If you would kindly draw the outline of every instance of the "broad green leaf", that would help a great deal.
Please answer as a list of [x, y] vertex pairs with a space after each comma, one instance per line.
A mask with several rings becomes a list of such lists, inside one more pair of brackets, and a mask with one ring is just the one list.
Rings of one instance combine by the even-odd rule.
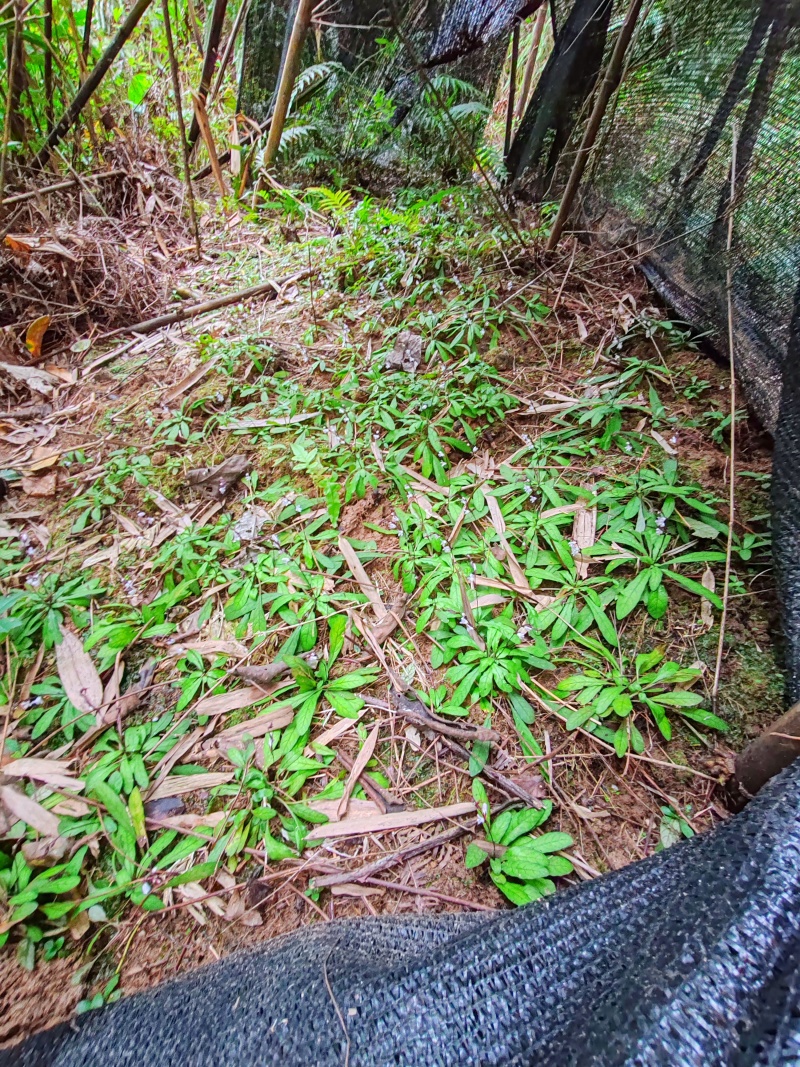
[[616, 605], [616, 615], [619, 620], [626, 618], [636, 607], [641, 600], [649, 581], [650, 572], [648, 568], [642, 570], [628, 582], [624, 586], [617, 598]]
[[475, 844], [471, 843], [467, 849], [465, 859], [465, 865], [468, 870], [479, 866], [485, 862], [488, 857], [485, 851]]
[[539, 852], [545, 853], [561, 851], [569, 848], [573, 846], [574, 842], [572, 838], [568, 833], [553, 831], [541, 835], [532, 839], [532, 847]]

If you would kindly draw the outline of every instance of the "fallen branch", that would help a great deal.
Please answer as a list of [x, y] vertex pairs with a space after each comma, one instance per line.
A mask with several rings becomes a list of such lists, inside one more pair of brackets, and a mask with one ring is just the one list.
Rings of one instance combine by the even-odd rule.
[[275, 299], [282, 291], [285, 286], [308, 277], [314, 271], [307, 269], [279, 281], [271, 280], [252, 287], [198, 304], [186, 306], [172, 312], [145, 321], [108, 332], [97, 340], [103, 340], [126, 333], [145, 334], [161, 328], [179, 323], [217, 309], [248, 300], [261, 295], [268, 295], [270, 299]]
[[459, 727], [444, 722], [430, 714], [420, 702], [395, 694], [397, 701], [395, 706], [367, 697], [362, 698], [368, 706], [381, 710], [398, 714], [420, 728], [432, 730], [446, 737], [469, 742], [476, 741], [498, 742], [501, 738], [496, 731], [483, 727]]
[[80, 179], [75, 177], [61, 181], [39, 189], [34, 189], [6, 197], [0, 202], [4, 206], [9, 206], [24, 202], [51, 193], [67, 189], [83, 181], [100, 180], [123, 176], [129, 172], [119, 168], [108, 171], [84, 176]]
[[456, 826], [445, 832], [408, 848], [399, 850], [382, 857], [353, 871], [343, 871], [313, 879], [313, 888], [324, 888], [347, 883], [357, 883], [401, 863], [448, 843], [469, 832], [470, 826]]
[[100, 84], [117, 56], [133, 32], [144, 13], [150, 5], [151, 0], [138, 0], [106, 51], [89, 74], [63, 115], [49, 133], [44, 144], [35, 157], [32, 164], [34, 168], [41, 168], [47, 160], [50, 151], [73, 125]]

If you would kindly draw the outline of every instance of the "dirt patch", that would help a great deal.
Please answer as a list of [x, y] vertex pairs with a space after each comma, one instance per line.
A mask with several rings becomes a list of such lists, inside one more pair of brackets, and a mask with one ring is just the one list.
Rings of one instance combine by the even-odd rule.
[[12, 954], [0, 952], [0, 1049], [15, 1044], [29, 1034], [68, 1020], [73, 1016], [76, 1006], [83, 995], [80, 981], [75, 981], [80, 961], [75, 957], [54, 959], [48, 962], [40, 962], [32, 972], [23, 968]]

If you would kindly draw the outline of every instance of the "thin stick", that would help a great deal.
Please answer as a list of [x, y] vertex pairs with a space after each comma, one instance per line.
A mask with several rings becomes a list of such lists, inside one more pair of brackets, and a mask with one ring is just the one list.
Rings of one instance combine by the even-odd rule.
[[344, 1035], [346, 1044], [344, 1059], [344, 1067], [349, 1067], [349, 1062], [351, 1043], [346, 1023], [344, 1017], [334, 994], [328, 977], [327, 968], [327, 961], [333, 951], [332, 947], [322, 962], [324, 983], [329, 996], [331, 1000]]
[[537, 64], [539, 50], [547, 14], [548, 0], [543, 1], [537, 13], [534, 25], [533, 36], [523, 78], [523, 82], [517, 107], [517, 118], [521, 119], [527, 105], [533, 78]]
[[198, 259], [202, 253], [192, 185], [189, 161], [189, 150], [187, 142], [185, 124], [183, 115], [179, 71], [174, 48], [169, 9], [169, 0], [162, 0], [162, 7], [165, 31], [168, 49], [172, 81], [177, 113], [185, 181], [191, 223]]
[[512, 37], [510, 71], [506, 118], [504, 145], [504, 160], [508, 155], [511, 145], [515, 107], [516, 82], [519, 51], [520, 23], [515, 21]]
[[381, 880], [369, 877], [361, 880], [366, 884], [401, 892], [405, 892], [417, 895], [430, 897], [448, 903], [478, 911], [494, 912], [498, 909], [475, 902], [455, 897], [425, 888], [419, 888], [415, 886]]
[[546, 247], [546, 251], [551, 251], [556, 247], [571, 212], [579, 186], [612, 94], [619, 85], [625, 56], [639, 16], [643, 0], [631, 0], [624, 22], [619, 32], [573, 165]]
[[734, 351], [731, 254], [733, 239], [734, 211], [736, 194], [738, 129], [734, 124], [732, 135], [731, 180], [726, 250], [727, 254], [726, 279], [730, 386], [730, 453], [729, 476], [729, 526], [727, 539], [723, 594], [723, 602], [712, 691], [712, 709], [717, 712], [725, 632], [728, 612], [734, 519], [735, 515], [735, 485], [736, 381]]

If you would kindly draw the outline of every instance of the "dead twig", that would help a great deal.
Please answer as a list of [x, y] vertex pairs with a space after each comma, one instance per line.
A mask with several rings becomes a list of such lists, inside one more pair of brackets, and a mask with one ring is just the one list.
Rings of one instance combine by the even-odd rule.
[[384, 856], [353, 871], [343, 871], [313, 879], [314, 888], [324, 888], [347, 883], [358, 883], [392, 867], [440, 847], [468, 833], [470, 828], [466, 826], [456, 826], [443, 833], [412, 846]]
[[208, 312], [263, 295], [270, 299], [275, 299], [286, 285], [299, 281], [309, 276], [311, 272], [307, 269], [281, 280], [271, 280], [252, 287], [198, 304], [185, 306], [175, 311], [145, 321], [108, 332], [97, 340], [103, 340], [125, 333], [133, 332], [139, 334], [148, 333], [166, 326], [182, 322]]

